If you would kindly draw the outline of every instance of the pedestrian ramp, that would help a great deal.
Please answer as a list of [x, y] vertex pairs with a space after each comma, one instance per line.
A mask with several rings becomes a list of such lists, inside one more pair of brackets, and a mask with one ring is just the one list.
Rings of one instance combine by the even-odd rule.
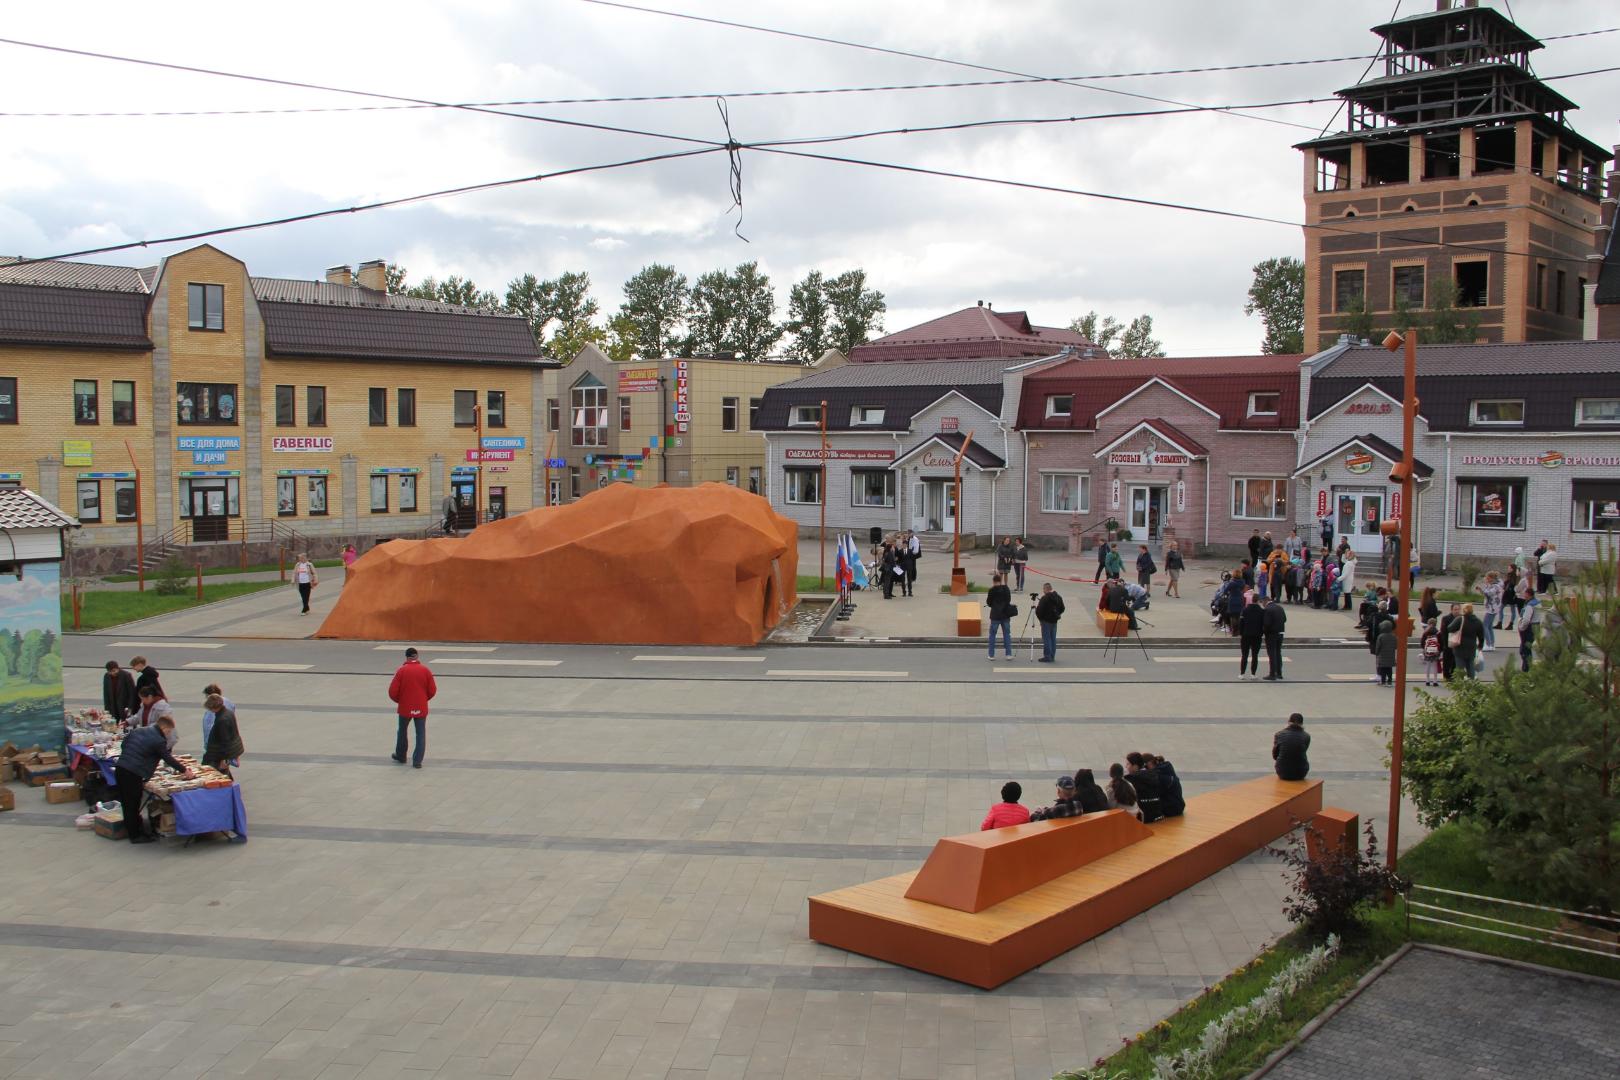
[[809, 897], [809, 935], [816, 941], [989, 990], [1136, 916], [1281, 837], [1322, 810], [1322, 783], [1263, 777], [1188, 799], [1184, 816], [1143, 825], [1120, 809], [1071, 819], [1039, 822], [941, 839], [922, 869]]

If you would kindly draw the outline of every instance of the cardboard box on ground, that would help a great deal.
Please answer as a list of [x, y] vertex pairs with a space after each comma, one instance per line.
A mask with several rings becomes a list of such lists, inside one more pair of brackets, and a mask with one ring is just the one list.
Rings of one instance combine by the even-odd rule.
[[11, 811], [15, 809], [15, 796], [11, 789], [0, 783], [0, 812]]
[[49, 782], [45, 788], [47, 804], [61, 804], [79, 801], [81, 797], [80, 789], [76, 782], [69, 780]]

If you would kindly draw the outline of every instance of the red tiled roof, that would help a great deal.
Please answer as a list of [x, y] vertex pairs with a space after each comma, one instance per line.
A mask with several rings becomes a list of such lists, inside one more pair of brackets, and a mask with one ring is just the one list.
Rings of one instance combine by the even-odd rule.
[[852, 362], [910, 362], [978, 358], [1051, 356], [1066, 346], [1086, 347], [1094, 344], [1072, 330], [1032, 325], [1024, 311], [999, 312], [987, 307], [974, 306], [957, 311], [855, 347], [849, 356]]
[[1150, 424], [1156, 430], [1185, 450], [1194, 457], [1206, 457], [1210, 454], [1206, 447], [1183, 431], [1162, 418], [1152, 418], [1143, 422]]
[[[1115, 359], [1074, 359], [1025, 378], [1016, 425], [1021, 429], [1095, 429], [1097, 414], [1156, 379], [1215, 413], [1222, 429], [1291, 431], [1297, 427], [1299, 416], [1299, 368], [1303, 355], [1262, 355], [1238, 357]], [[1273, 417], [1248, 417], [1249, 394], [1256, 392], [1279, 394], [1278, 414]], [[1069, 417], [1045, 417], [1045, 397], [1055, 394], [1073, 394], [1074, 403]]]

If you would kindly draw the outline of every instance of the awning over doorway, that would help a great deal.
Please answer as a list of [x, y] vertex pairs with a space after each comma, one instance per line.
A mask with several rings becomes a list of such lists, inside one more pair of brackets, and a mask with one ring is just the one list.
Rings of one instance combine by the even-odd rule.
[[[1401, 461], [1403, 456], [1401, 448], [1378, 436], [1368, 433], [1347, 440], [1305, 462], [1292, 474], [1294, 478], [1305, 476], [1319, 467], [1337, 458], [1358, 451], [1370, 454], [1392, 465]], [[1432, 477], [1434, 470], [1420, 459], [1414, 457], [1414, 480], [1425, 481]]]
[[[890, 468], [898, 469], [932, 448], [943, 452], [953, 459], [961, 452], [966, 436], [959, 432], [949, 433], [939, 433], [925, 440], [895, 459]], [[1000, 471], [1006, 468], [1005, 460], [976, 441], [968, 446], [962, 462], [982, 471]]]

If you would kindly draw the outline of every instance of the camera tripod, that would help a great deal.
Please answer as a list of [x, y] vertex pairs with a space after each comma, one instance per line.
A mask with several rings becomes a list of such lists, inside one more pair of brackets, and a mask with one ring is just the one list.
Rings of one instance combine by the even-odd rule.
[[1029, 650], [1029, 657], [1032, 663], [1035, 658], [1035, 641], [1030, 635], [1030, 627], [1034, 619], [1035, 609], [1035, 594], [1031, 594], [1032, 600], [1029, 609], [1026, 613], [1026, 618], [1021, 631], [1020, 648], [1027, 643]]
[[[1139, 626], [1144, 624], [1150, 627], [1154, 625], [1133, 611], [1133, 624], [1128, 633], [1134, 636], [1145, 660], [1150, 658], [1139, 632]], [[1119, 657], [1119, 643], [1124, 640], [1124, 636], [1107, 638], [1105, 642], [1104, 657], [1117, 664]]]

